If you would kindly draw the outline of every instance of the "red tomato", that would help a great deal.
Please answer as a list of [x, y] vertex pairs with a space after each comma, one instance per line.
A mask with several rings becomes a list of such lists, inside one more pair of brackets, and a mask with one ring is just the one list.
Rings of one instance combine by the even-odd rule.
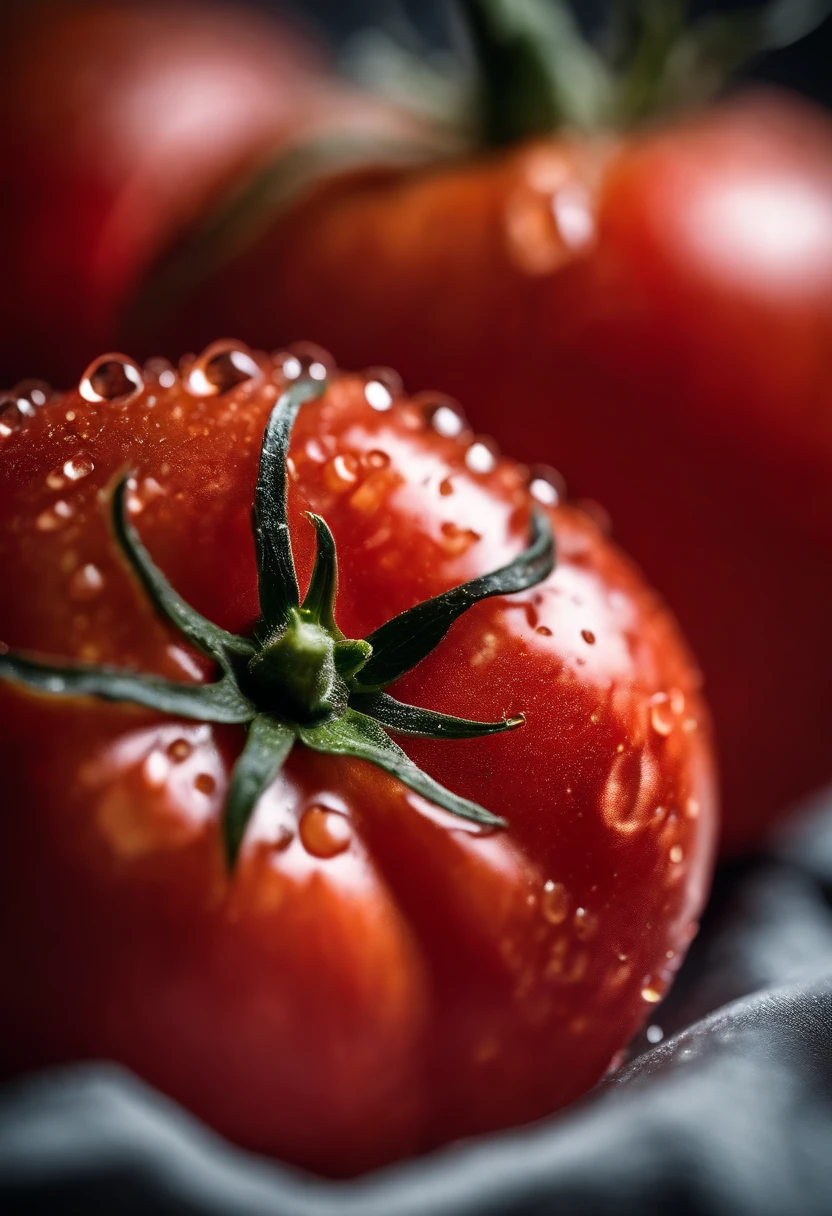
[[739, 97], [687, 120], [626, 139], [539, 142], [498, 156], [426, 172], [364, 176], [334, 183], [277, 218], [268, 232], [194, 291], [168, 329], [188, 345], [219, 327], [265, 343], [313, 332], [348, 366], [380, 361], [396, 366], [412, 386], [441, 385], [464, 401], [475, 423], [524, 460], [550, 462], [564, 473], [574, 496], [599, 499], [611, 514], [614, 532], [671, 604], [701, 663], [714, 716], [724, 794], [724, 847], [732, 851], [753, 841], [789, 802], [832, 777], [827, 693], [832, 682], [832, 636], [825, 620], [832, 593], [832, 380], [832, 131], [826, 116], [784, 95]]
[[[220, 829], [231, 767], [243, 747], [243, 728], [182, 720], [126, 705], [37, 694], [0, 679], [0, 757], [7, 814], [3, 816], [2, 961], [9, 983], [0, 1015], [0, 1067], [4, 1075], [62, 1060], [108, 1057], [121, 1061], [237, 1142], [331, 1175], [347, 1175], [469, 1134], [534, 1119], [574, 1099], [597, 1080], [659, 999], [683, 957], [706, 893], [715, 831], [715, 801], [707, 715], [689, 654], [669, 613], [587, 513], [556, 501], [555, 487], [477, 441], [442, 399], [404, 399], [389, 375], [332, 375], [327, 393], [299, 412], [288, 461], [290, 530], [302, 588], [311, 574], [314, 533], [300, 512], [320, 512], [335, 534], [342, 572], [335, 616], [346, 637], [361, 638], [395, 614], [510, 561], [523, 549], [535, 500], [555, 531], [555, 572], [527, 591], [479, 601], [395, 688], [395, 696], [446, 713], [498, 720], [522, 712], [525, 724], [507, 733], [470, 741], [407, 740], [405, 750], [432, 777], [508, 821], [506, 830], [485, 831], [440, 809], [365, 761], [319, 754], [299, 745], [258, 802], [234, 870], [225, 868]], [[128, 469], [128, 520], [177, 592], [218, 626], [248, 635], [258, 616], [257, 575], [250, 522], [258, 453], [280, 388], [304, 366], [297, 353], [270, 359], [214, 349], [179, 373], [160, 361], [144, 369], [112, 355], [85, 378], [81, 393], [32, 393], [29, 414], [0, 413], [0, 635], [7, 650], [0, 673], [7, 681], [15, 650], [161, 675], [193, 689], [210, 679], [211, 665], [156, 616], [119, 556], [108, 520], [112, 478]]]
[[62, 382], [77, 379], [87, 362], [111, 341], [117, 312], [162, 251], [244, 176], [293, 142], [313, 139], [320, 128], [404, 125], [385, 109], [332, 80], [318, 47], [296, 30], [273, 23], [244, 5], [172, 0], [114, 3], [109, 0], [50, 0], [33, 5], [27, 0], [10, 0], [0, 17], [0, 54], [5, 106], [0, 132], [0, 186], [4, 291], [0, 303], [0, 383], [37, 372]]

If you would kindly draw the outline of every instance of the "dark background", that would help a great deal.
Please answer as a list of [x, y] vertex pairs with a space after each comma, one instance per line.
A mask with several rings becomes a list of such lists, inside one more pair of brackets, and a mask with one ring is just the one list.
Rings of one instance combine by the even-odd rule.
[[[432, 43], [443, 44], [449, 40], [451, 0], [236, 0], [240, 3], [277, 13], [296, 15], [313, 30], [325, 36], [337, 48], [353, 34], [374, 24], [395, 28], [403, 16]], [[814, 32], [797, 44], [759, 57], [744, 75], [790, 87], [832, 108], [832, 19], [827, 18]], [[609, 7], [609, 0], [572, 0], [571, 7], [587, 30], [597, 29]], [[761, 6], [753, 0], [691, 0], [687, 7], [693, 15], [712, 12], [735, 12]], [[819, 12], [824, 9], [823, 0], [782, 0], [797, 10], [814, 4]], [[832, 11], [832, 1], [824, 6]]]

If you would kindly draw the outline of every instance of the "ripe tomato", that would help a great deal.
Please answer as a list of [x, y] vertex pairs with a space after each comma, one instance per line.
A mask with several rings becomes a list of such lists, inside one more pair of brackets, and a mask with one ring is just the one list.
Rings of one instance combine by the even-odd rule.
[[574, 496], [602, 500], [618, 537], [676, 612], [703, 670], [714, 717], [723, 788], [725, 849], [751, 844], [789, 803], [831, 778], [827, 704], [832, 674], [832, 638], [825, 619], [832, 592], [832, 391], [828, 369], [832, 341], [832, 127], [827, 116], [786, 95], [755, 93], [627, 137], [555, 137], [446, 167], [341, 178], [306, 197], [187, 297], [177, 315], [164, 320], [169, 339], [190, 347], [218, 329], [244, 333], [255, 343], [290, 340], [312, 331], [348, 366], [382, 361], [396, 366], [411, 386], [441, 385], [462, 400], [476, 424], [524, 460], [546, 460], [564, 473]]
[[0, 133], [0, 177], [3, 221], [2, 256], [4, 290], [0, 307], [0, 382], [7, 384], [36, 370], [61, 382], [77, 379], [86, 363], [111, 341], [117, 311], [136, 289], [150, 262], [244, 176], [295, 142], [313, 140], [320, 129], [346, 125], [353, 134], [370, 124], [378, 135], [386, 123], [402, 129], [409, 124], [331, 77], [319, 48], [297, 29], [276, 25], [243, 5], [164, 0], [124, 4], [103, 0], [49, 0], [33, 5], [27, 0], [9, 0], [0, 16], [0, 52], [5, 104]]
[[[231, 872], [222, 853], [232, 767], [241, 755], [243, 728], [58, 694], [69, 677], [50, 675], [44, 694], [21, 685], [19, 649], [54, 664], [83, 663], [99, 682], [126, 668], [175, 681], [179, 697], [210, 697], [212, 664], [150, 609], [147, 589], [158, 576], [220, 628], [263, 640], [266, 617], [262, 496], [283, 465], [257, 480], [260, 575], [249, 523], [259, 454], [267, 451], [287, 381], [326, 374], [326, 358], [313, 350], [255, 357], [235, 344], [219, 344], [178, 371], [158, 360], [142, 369], [120, 356], [105, 356], [68, 394], [30, 385], [28, 414], [8, 402], [0, 415], [0, 639], [0, 755], [7, 812], [3, 817], [2, 962], [9, 984], [0, 1017], [0, 1067], [4, 1076], [56, 1061], [103, 1056], [121, 1061], [239, 1143], [332, 1175], [348, 1175], [463, 1135], [526, 1121], [565, 1104], [592, 1085], [659, 999], [683, 956], [705, 896], [715, 833], [715, 801], [707, 715], [689, 654], [668, 611], [587, 513], [558, 501], [555, 486], [494, 452], [441, 397], [403, 398], [392, 373], [331, 374], [325, 395], [300, 409], [287, 462], [289, 529], [302, 588], [312, 571], [315, 533], [300, 512], [319, 512], [335, 535], [341, 574], [335, 616], [346, 638], [363, 638], [394, 614], [520, 558], [532, 514], [556, 540], [557, 568], [524, 591], [481, 599], [395, 687], [396, 696], [444, 713], [496, 721], [523, 714], [514, 730], [467, 741], [408, 738], [405, 753], [436, 781], [508, 822], [489, 831], [455, 817], [367, 761], [296, 746], [259, 799]], [[140, 542], [165, 574], [146, 574], [134, 555]], [[141, 588], [117, 554], [128, 536]]]

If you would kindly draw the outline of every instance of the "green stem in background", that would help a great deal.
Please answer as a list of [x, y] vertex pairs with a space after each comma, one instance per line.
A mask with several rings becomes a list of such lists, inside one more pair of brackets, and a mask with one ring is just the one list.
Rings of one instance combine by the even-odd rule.
[[338, 627], [334, 613], [338, 581], [337, 554], [333, 535], [322, 517], [307, 514], [317, 538], [316, 560], [305, 598], [301, 601], [289, 535], [286, 466], [292, 427], [300, 409], [324, 391], [324, 384], [301, 381], [282, 395], [270, 415], [263, 438], [253, 515], [261, 615], [250, 638], [226, 632], [202, 616], [179, 596], [153, 561], [126, 515], [126, 477], [117, 485], [112, 497], [112, 528], [120, 550], [158, 614], [218, 666], [218, 678], [207, 684], [182, 684], [142, 673], [73, 663], [50, 663], [14, 651], [0, 654], [0, 678], [39, 694], [132, 703], [170, 715], [247, 727], [245, 743], [232, 771], [223, 815], [222, 834], [228, 866], [234, 865], [257, 800], [278, 774], [297, 741], [316, 751], [370, 762], [450, 813], [484, 826], [505, 827], [503, 819], [442, 786], [415, 765], [386, 732], [440, 739], [479, 738], [522, 726], [522, 714], [496, 722], [471, 721], [401, 703], [381, 690], [423, 660], [444, 638], [454, 621], [476, 603], [491, 596], [515, 594], [544, 580], [555, 566], [554, 538], [547, 516], [534, 513], [529, 547], [505, 567], [457, 587], [396, 616], [365, 639], [347, 639]]
[[654, 115], [703, 102], [718, 91], [737, 70], [762, 53], [795, 43], [818, 26], [832, 11], [832, 0], [773, 0], [758, 7], [727, 14], [708, 14], [691, 21], [685, 0], [619, 0], [611, 6], [610, 21], [595, 47], [582, 33], [566, 0], [457, 0], [469, 33], [476, 69], [476, 103], [480, 141], [489, 146], [500, 146], [560, 130], [597, 130], [605, 128], [627, 128]]

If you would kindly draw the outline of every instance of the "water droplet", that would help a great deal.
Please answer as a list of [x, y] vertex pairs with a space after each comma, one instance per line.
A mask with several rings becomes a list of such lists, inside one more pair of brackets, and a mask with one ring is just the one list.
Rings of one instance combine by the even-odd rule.
[[194, 787], [201, 793], [207, 796], [212, 794], [216, 788], [216, 780], [211, 774], [205, 773], [199, 773], [194, 780]]
[[16, 399], [4, 394], [0, 399], [0, 439], [4, 439], [20, 428], [22, 421], [22, 417]]
[[193, 745], [187, 740], [180, 737], [172, 741], [167, 748], [167, 755], [173, 763], [181, 763], [190, 757], [193, 752]]
[[692, 796], [687, 799], [685, 806], [685, 811], [688, 818], [693, 819], [698, 818], [700, 811], [700, 805], [698, 799]]
[[154, 748], [144, 761], [143, 770], [144, 777], [147, 785], [154, 789], [160, 789], [166, 784], [169, 773], [169, 762], [165, 754]]
[[651, 725], [656, 732], [664, 737], [669, 736], [675, 726], [675, 716], [667, 693], [659, 692], [649, 698]]
[[144, 364], [144, 379], [149, 382], [154, 382], [164, 389], [172, 388], [176, 383], [178, 376], [177, 371], [167, 359], [160, 357], [153, 357]]
[[645, 1034], [648, 1042], [654, 1044], [661, 1042], [664, 1037], [664, 1030], [658, 1025], [654, 1024], [647, 1027]]
[[277, 369], [286, 381], [293, 381], [305, 376], [317, 381], [323, 381], [335, 368], [333, 357], [327, 351], [313, 343], [307, 342], [298, 342], [283, 350], [274, 353], [273, 358]]
[[584, 186], [575, 180], [565, 184], [556, 192], [552, 200], [552, 210], [557, 228], [564, 245], [575, 252], [591, 244], [595, 235], [595, 219], [592, 209], [590, 194]]
[[52, 399], [53, 393], [52, 387], [45, 381], [37, 379], [27, 379], [19, 382], [12, 391], [12, 395], [17, 399], [20, 410], [25, 414], [32, 414], [39, 408]]
[[460, 527], [452, 521], [446, 521], [441, 524], [440, 529], [443, 539], [441, 543], [444, 551], [451, 556], [461, 555], [475, 543], [481, 539], [480, 534], [471, 529]]
[[658, 986], [654, 980], [650, 980], [645, 987], [642, 988], [641, 993], [642, 999], [648, 1003], [657, 1003], [661, 1000], [663, 993], [661, 986]]
[[494, 442], [486, 438], [477, 438], [468, 448], [465, 455], [465, 463], [472, 472], [480, 474], [488, 474], [495, 468], [499, 452]]
[[327, 487], [334, 493], [342, 492], [355, 484], [358, 478], [360, 468], [358, 459], [352, 453], [341, 453], [326, 463], [324, 470], [324, 477]]
[[301, 818], [299, 827], [300, 837], [304, 846], [311, 855], [321, 858], [329, 858], [344, 852], [350, 845], [352, 837], [352, 827], [346, 816], [323, 805], [313, 805], [306, 810]]
[[368, 404], [374, 409], [381, 412], [389, 410], [395, 401], [403, 395], [403, 386], [400, 376], [391, 368], [377, 367], [369, 369], [364, 373], [366, 380], [364, 392]]
[[677, 688], [671, 688], [668, 695], [671, 710], [675, 715], [680, 716], [684, 713], [686, 704], [684, 692]]
[[41, 513], [35, 521], [35, 525], [38, 530], [48, 532], [57, 530], [63, 527], [73, 513], [72, 507], [65, 501], [59, 500], [51, 507]]
[[364, 390], [365, 397], [369, 405], [374, 409], [378, 411], [385, 411], [391, 409], [393, 402], [393, 398], [385, 386], [377, 381], [368, 381]]
[[594, 645], [596, 641], [596, 637], [592, 631], [585, 629], [581, 631], [581, 636], [585, 642], [589, 645]]
[[540, 635], [546, 637], [552, 637], [552, 630], [548, 627], [544, 625], [540, 625], [536, 627], [535, 632]]
[[581, 940], [587, 940], [593, 936], [597, 932], [598, 926], [598, 916], [582, 907], [578, 907], [574, 913], [573, 922], [573, 926], [576, 936]]
[[551, 273], [572, 259], [592, 242], [595, 234], [595, 220], [592, 195], [585, 184], [575, 178], [573, 168], [559, 152], [540, 150], [526, 157], [524, 178], [510, 196], [504, 215], [505, 234], [509, 253], [516, 265], [528, 274], [539, 275]]
[[71, 597], [77, 600], [86, 600], [94, 598], [102, 590], [104, 583], [103, 576], [100, 571], [94, 564], [88, 563], [78, 569], [73, 575], [69, 583], [68, 590]]
[[207, 397], [227, 394], [242, 384], [260, 378], [261, 372], [249, 349], [242, 344], [232, 340], [222, 340], [213, 343], [205, 349], [192, 365], [187, 376], [186, 385], [189, 392], [199, 397]]
[[122, 407], [126, 406], [142, 393], [144, 385], [140, 369], [132, 360], [121, 354], [111, 353], [102, 356], [92, 362], [85, 372], [79, 385], [79, 393], [86, 400], [93, 403], [105, 402]]
[[555, 506], [566, 498], [566, 484], [562, 475], [553, 467], [546, 465], [534, 465], [529, 472], [529, 491], [534, 499], [543, 505]]
[[600, 806], [603, 819], [609, 828], [625, 835], [641, 832], [651, 823], [655, 806], [655, 793], [658, 777], [656, 764], [649, 751], [634, 750], [613, 754], [608, 778], [601, 797]]
[[372, 469], [377, 470], [388, 467], [390, 463], [390, 458], [387, 453], [379, 449], [375, 449], [367, 452], [364, 458], [366, 464]]
[[670, 861], [674, 864], [678, 864], [682, 862], [684, 858], [684, 852], [681, 846], [677, 844], [671, 847], [669, 851], [669, 855]]
[[541, 902], [541, 906], [544, 917], [548, 922], [555, 925], [560, 924], [565, 920], [568, 913], [570, 902], [570, 895], [568, 889], [561, 883], [548, 880], [544, 885]]
[[447, 438], [458, 438], [468, 430], [468, 423], [461, 406], [453, 397], [433, 392], [424, 392], [416, 395], [412, 400], [426, 422], [440, 435]]
[[63, 475], [70, 481], [78, 481], [89, 475], [94, 469], [94, 463], [91, 457], [87, 454], [82, 452], [65, 462], [62, 468]]

